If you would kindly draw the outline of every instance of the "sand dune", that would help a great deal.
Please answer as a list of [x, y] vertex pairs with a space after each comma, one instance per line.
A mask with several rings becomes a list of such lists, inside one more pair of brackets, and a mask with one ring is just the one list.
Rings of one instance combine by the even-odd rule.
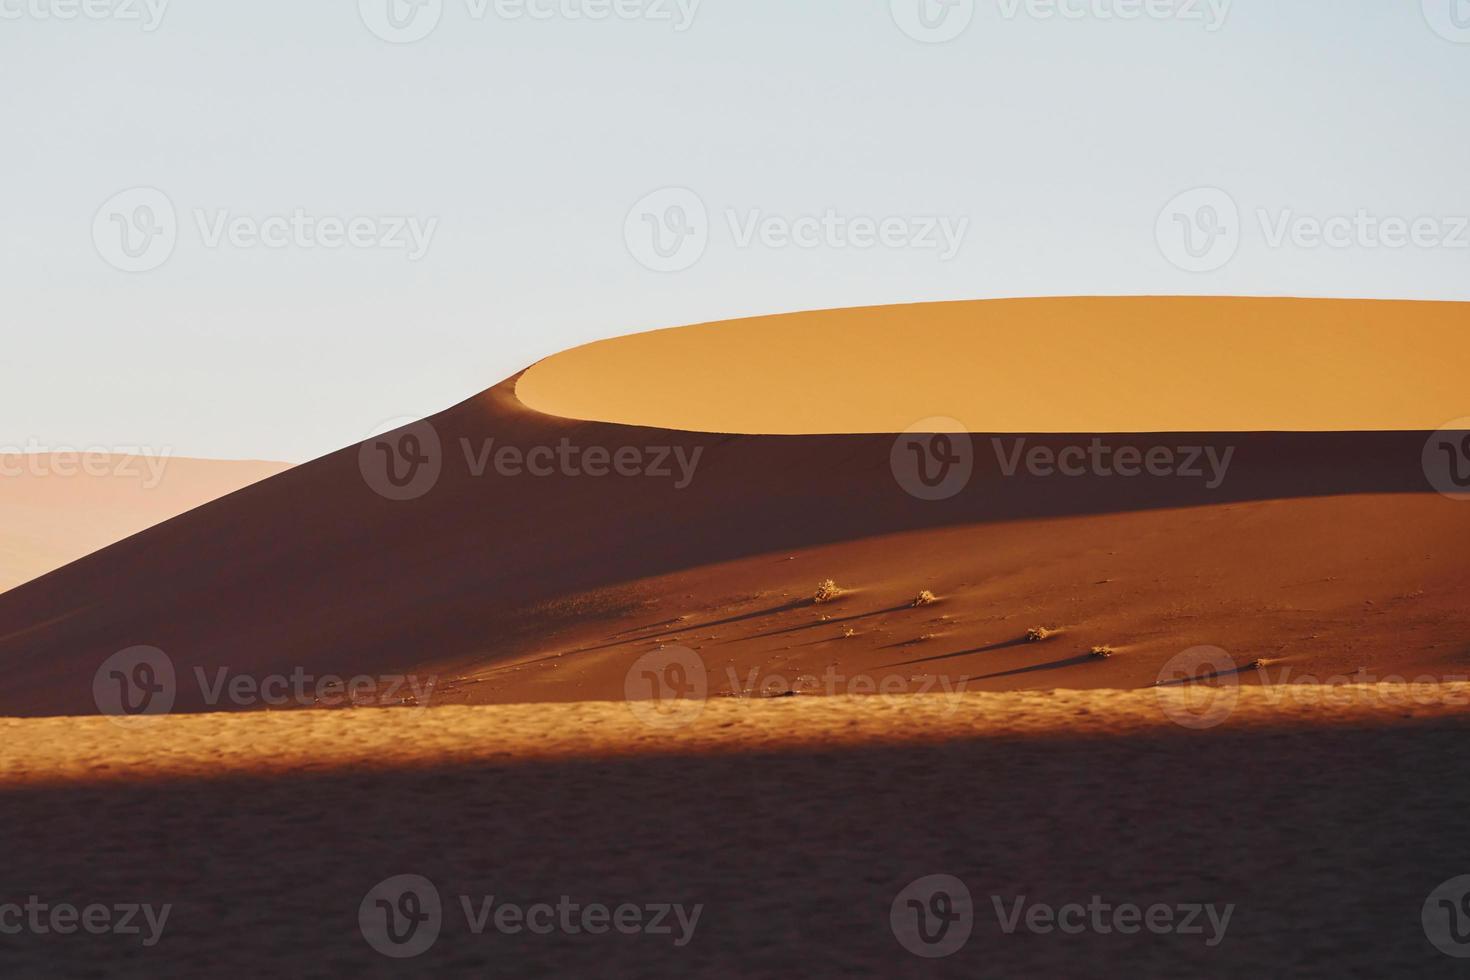
[[[1345, 675], [1366, 679], [1463, 676], [1470, 665], [1470, 617], [1460, 600], [1470, 582], [1470, 507], [1433, 492], [1421, 460], [1430, 431], [1464, 413], [1445, 365], [1466, 363], [1465, 305], [1297, 301], [1095, 299], [905, 307], [666, 332], [632, 343], [644, 360], [632, 362], [618, 341], [558, 357], [422, 424], [309, 463], [135, 537], [0, 598], [0, 714], [91, 714], [94, 672], [115, 652], [144, 643], [167, 651], [179, 675], [178, 711], [261, 706], [259, 700], [209, 697], [195, 674], [433, 675], [433, 703], [623, 699], [629, 668], [661, 647], [688, 646], [701, 661], [712, 693], [843, 693], [882, 683], [910, 690], [1149, 686], [1178, 652], [1203, 644], [1224, 648], [1252, 682]], [[928, 500], [902, 475], [892, 430], [932, 415], [973, 416], [973, 476], [947, 499]], [[1164, 450], [1174, 466], [1165, 477], [1007, 470], [1016, 453], [1042, 449], [1056, 460], [1075, 450], [1117, 460]], [[691, 429], [762, 425], [772, 404], [819, 432], [838, 423], [851, 433], [728, 435]], [[1091, 322], [1138, 345], [1137, 362], [1070, 346]], [[608, 415], [691, 426], [689, 430], [574, 419], [582, 396], [608, 397]], [[807, 381], [776, 383], [746, 373], [778, 358], [804, 367]], [[831, 578], [847, 591], [835, 603], [813, 605], [816, 584]], [[927, 372], [908, 370], [916, 336], [925, 338]], [[1059, 631], [1039, 644], [1020, 640], [1032, 626]], [[1339, 413], [1356, 431], [1316, 431]], [[1267, 414], [1300, 431], [1261, 431]], [[954, 365], [987, 365], [986, 385]], [[773, 330], [798, 339], [771, 355]], [[1001, 341], [1012, 316], [1018, 360]], [[728, 363], [723, 380], [698, 364]], [[912, 606], [923, 589], [938, 602]]]
[[[663, 332], [559, 355], [436, 417], [245, 487], [0, 595], [0, 717], [0, 742], [0, 834], [9, 842], [3, 902], [144, 903], [168, 919], [153, 935], [58, 936], [37, 928], [0, 941], [0, 973], [340, 975], [912, 976], [1451, 975], [1459, 963], [1429, 945], [1432, 896], [1468, 870], [1460, 764], [1470, 695], [1470, 503], [1445, 495], [1425, 451], [1458, 416], [1470, 308], [1448, 304], [1146, 299], [981, 303], [826, 313]], [[682, 933], [476, 932], [473, 911], [499, 905], [698, 909]], [[1015, 929], [998, 910], [1014, 904], [1213, 910], [1213, 933]], [[953, 956], [922, 959], [904, 898], [949, 875], [974, 899]], [[35, 717], [91, 715], [132, 683], [176, 712], [162, 717]], [[417, 960], [380, 955], [394, 908], [428, 940]], [[435, 919], [392, 882], [420, 875], [443, 904]], [[257, 710], [397, 704], [388, 710]], [[350, 694], [323, 680], [367, 680]]]
[[286, 469], [287, 464], [202, 460], [159, 455], [75, 454], [6, 455], [0, 458], [0, 507], [5, 515], [5, 526], [0, 532], [0, 591], [10, 589], [156, 524]]

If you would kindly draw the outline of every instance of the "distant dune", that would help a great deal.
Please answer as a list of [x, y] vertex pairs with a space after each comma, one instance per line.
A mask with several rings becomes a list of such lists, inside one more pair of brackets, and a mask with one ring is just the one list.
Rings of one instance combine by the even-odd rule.
[[[1470, 308], [1462, 304], [1220, 299], [1073, 299], [985, 302], [830, 312], [689, 328], [589, 346], [557, 357], [427, 421], [293, 469], [108, 548], [0, 599], [0, 714], [92, 714], [94, 672], [114, 652], [143, 643], [165, 650], [179, 670], [178, 710], [255, 707], [205, 698], [194, 672], [435, 675], [434, 704], [621, 699], [633, 664], [673, 646], [692, 650], [713, 694], [860, 693], [878, 684], [890, 690], [1148, 687], [1180, 651], [1204, 645], [1222, 648], [1248, 684], [1340, 675], [1375, 680], [1470, 674], [1470, 504], [1435, 493], [1422, 463], [1430, 433], [1470, 411], [1460, 382], [1470, 361]], [[918, 425], [921, 433], [968, 429], [967, 479], [938, 498], [906, 468], [921, 463], [895, 434]], [[1155, 476], [1125, 475], [1128, 460], [1168, 462]], [[818, 583], [831, 579], [844, 591], [833, 603], [814, 603]], [[955, 439], [919, 444], [957, 453]], [[1039, 449], [1048, 467], [1019, 465]]]
[[5, 516], [0, 531], [0, 591], [8, 590], [202, 504], [283, 471], [288, 465], [279, 463], [202, 460], [151, 455], [72, 454], [6, 455], [0, 458], [0, 512]]

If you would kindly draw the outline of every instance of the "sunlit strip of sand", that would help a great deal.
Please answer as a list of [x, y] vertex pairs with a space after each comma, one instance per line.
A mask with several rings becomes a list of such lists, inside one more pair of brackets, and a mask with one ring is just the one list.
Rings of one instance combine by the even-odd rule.
[[651, 702], [562, 704], [189, 715], [130, 720], [126, 727], [107, 717], [0, 719], [0, 787], [221, 776], [235, 773], [284, 774], [456, 764], [514, 765], [559, 759], [678, 754], [772, 752], [988, 738], [1029, 739], [1131, 736], [1208, 739], [1210, 731], [1254, 727], [1316, 728], [1330, 726], [1388, 727], [1470, 719], [1470, 683], [1166, 689], [1135, 691], [1060, 691], [995, 694], [917, 695], [674, 702], [660, 710]]

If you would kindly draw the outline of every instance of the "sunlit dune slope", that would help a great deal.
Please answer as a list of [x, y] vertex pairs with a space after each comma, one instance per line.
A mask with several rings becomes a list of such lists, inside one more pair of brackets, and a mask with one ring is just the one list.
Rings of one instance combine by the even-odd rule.
[[973, 432], [1311, 431], [1433, 429], [1470, 413], [1462, 377], [1447, 366], [1470, 360], [1470, 320], [1464, 304], [1271, 298], [1110, 297], [995, 300], [797, 313], [643, 333], [597, 342], [547, 359], [524, 374], [517, 393], [532, 408], [568, 417], [711, 432], [772, 433], [902, 432], [926, 417], [946, 416]]

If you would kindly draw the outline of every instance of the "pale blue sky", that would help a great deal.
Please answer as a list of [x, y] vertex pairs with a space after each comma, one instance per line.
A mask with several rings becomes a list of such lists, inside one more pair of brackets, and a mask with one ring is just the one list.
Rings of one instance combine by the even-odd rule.
[[[1082, 19], [1040, 18], [1003, 0], [980, 0], [972, 23], [951, 42], [924, 44], [901, 31], [886, 0], [702, 0], [687, 31], [659, 20], [476, 19], [473, 0], [446, 0], [436, 29], [417, 43], [389, 44], [367, 28], [356, 0], [171, 0], [153, 32], [135, 21], [40, 18], [68, 0], [0, 0], [0, 174], [0, 262], [7, 383], [0, 390], [0, 446], [151, 446], [183, 455], [303, 460], [365, 437], [387, 419], [433, 413], [564, 347], [629, 331], [764, 312], [991, 296], [1165, 292], [1470, 299], [1470, 247], [1271, 247], [1255, 215], [1434, 217], [1449, 238], [1470, 202], [1470, 42], [1444, 25], [1462, 1], [1342, 0], [1234, 0], [1218, 31], [1182, 17], [1122, 21], [1101, 16], [1118, 0], [1068, 0]], [[426, 255], [410, 262], [402, 250], [206, 247], [193, 212], [259, 218], [300, 209], [316, 217], [405, 216], [438, 221]], [[726, 219], [737, 214], [968, 218], [963, 248], [948, 262], [929, 249], [737, 246]], [[691, 188], [709, 209], [710, 241], [702, 260], [680, 273], [650, 272], [629, 252], [623, 223], [636, 201], [663, 187]], [[178, 212], [179, 243], [161, 267], [129, 274], [108, 264], [93, 237], [94, 215], [112, 196], [135, 186], [161, 189]], [[1241, 244], [1228, 265], [1198, 274], [1174, 266], [1156, 239], [1156, 221], [1170, 199], [1197, 186], [1223, 189], [1241, 210]]]

